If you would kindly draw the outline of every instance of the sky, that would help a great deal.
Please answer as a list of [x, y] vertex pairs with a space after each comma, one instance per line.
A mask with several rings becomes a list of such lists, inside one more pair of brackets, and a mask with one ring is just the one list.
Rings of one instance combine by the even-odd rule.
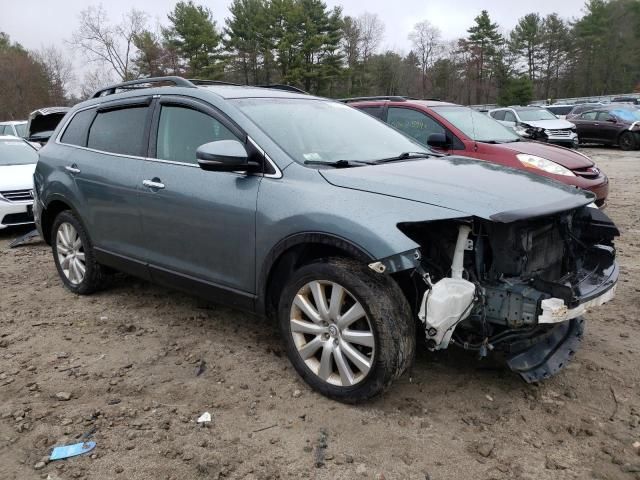
[[[366, 11], [378, 14], [386, 26], [383, 48], [407, 53], [411, 46], [407, 37], [415, 23], [426, 20], [441, 29], [444, 40], [454, 40], [464, 35], [482, 9], [488, 10], [493, 21], [498, 23], [504, 34], [512, 28], [519, 18], [533, 11], [544, 15], [555, 12], [568, 20], [582, 15], [584, 0], [537, 0], [533, 2], [509, 0], [325, 0], [328, 6], [341, 6], [345, 15], [357, 16]], [[12, 40], [20, 43], [26, 48], [35, 50], [52, 44], [67, 50], [66, 42], [77, 27], [79, 12], [91, 4], [99, 4], [100, 0], [0, 0], [0, 31], [7, 32]], [[112, 19], [116, 20], [133, 7], [149, 12], [151, 25], [166, 24], [166, 16], [177, 0], [108, 0], [101, 2]], [[231, 0], [195, 0], [210, 8], [219, 27], [223, 26], [228, 13], [227, 6]], [[69, 51], [77, 68], [82, 71], [86, 64], [80, 52]]]

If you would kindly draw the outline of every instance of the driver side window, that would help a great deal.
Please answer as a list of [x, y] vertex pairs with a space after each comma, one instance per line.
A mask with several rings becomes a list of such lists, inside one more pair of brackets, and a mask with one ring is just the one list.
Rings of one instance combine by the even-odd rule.
[[156, 159], [167, 160], [184, 163], [197, 163], [196, 156], [196, 149], [206, 143], [220, 140], [237, 139], [235, 135], [216, 119], [206, 114], [196, 110], [184, 107], [164, 105], [160, 114], [156, 147]]
[[600, 121], [612, 121], [616, 119], [610, 114], [611, 113], [606, 112], [599, 112], [597, 118]]
[[391, 107], [388, 111], [387, 122], [391, 125], [425, 146], [429, 136], [434, 133], [439, 133], [446, 134], [445, 129], [438, 123], [430, 117], [421, 112], [407, 108]]

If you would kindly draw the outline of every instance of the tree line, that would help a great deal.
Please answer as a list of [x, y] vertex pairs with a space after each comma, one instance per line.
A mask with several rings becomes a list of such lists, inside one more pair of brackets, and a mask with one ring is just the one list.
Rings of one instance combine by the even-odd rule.
[[[90, 6], [79, 13], [78, 24], [67, 44], [83, 55], [91, 67], [79, 81], [81, 98], [110, 82], [153, 76], [176, 75], [254, 85], [277, 83], [293, 85], [315, 94], [333, 97], [380, 95], [405, 95], [421, 98], [438, 98], [462, 104], [504, 104], [525, 103], [535, 98], [553, 99], [562, 97], [591, 96], [640, 90], [640, 0], [587, 0], [579, 18], [564, 19], [555, 14], [530, 13], [519, 19], [513, 30], [507, 32], [493, 22], [487, 9], [480, 12], [463, 38], [445, 39], [439, 28], [427, 20], [419, 21], [407, 35], [412, 48], [406, 53], [384, 49], [385, 24], [377, 14], [365, 12], [358, 16], [344, 15], [340, 7], [330, 8], [320, 0], [232, 0], [224, 25], [217, 25], [209, 8], [190, 0], [177, 2], [162, 25], [151, 27], [149, 14], [134, 8], [117, 21], [110, 18], [102, 6]], [[70, 94], [71, 64], [57, 48], [30, 53], [1, 33], [0, 40], [0, 78], [9, 88], [0, 90], [0, 116], [22, 115], [33, 105], [78, 101]]]

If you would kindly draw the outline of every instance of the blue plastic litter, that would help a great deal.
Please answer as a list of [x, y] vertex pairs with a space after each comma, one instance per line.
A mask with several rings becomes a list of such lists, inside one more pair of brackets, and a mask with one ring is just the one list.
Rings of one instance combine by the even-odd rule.
[[92, 441], [84, 442], [71, 445], [56, 447], [53, 450], [50, 456], [50, 461], [56, 460], [63, 459], [87, 453], [94, 449], [96, 445], [96, 443]]

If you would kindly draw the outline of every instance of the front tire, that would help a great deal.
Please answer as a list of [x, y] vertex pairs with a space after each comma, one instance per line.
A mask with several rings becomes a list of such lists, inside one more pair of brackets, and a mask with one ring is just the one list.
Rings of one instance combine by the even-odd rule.
[[102, 266], [97, 263], [91, 242], [83, 226], [79, 220], [72, 212], [67, 210], [60, 213], [56, 218], [52, 227], [51, 242], [55, 265], [65, 287], [74, 293], [82, 295], [88, 295], [101, 288], [104, 282], [104, 274]]
[[278, 311], [280, 328], [289, 358], [296, 370], [311, 387], [326, 396], [343, 402], [354, 403], [368, 399], [380, 393], [405, 371], [414, 360], [416, 339], [415, 326], [407, 300], [397, 284], [389, 277], [373, 272], [361, 263], [346, 259], [333, 258], [304, 266], [295, 272], [281, 294]]
[[624, 132], [620, 135], [619, 142], [619, 146], [623, 151], [627, 151], [634, 150], [638, 148], [635, 137], [632, 132]]

